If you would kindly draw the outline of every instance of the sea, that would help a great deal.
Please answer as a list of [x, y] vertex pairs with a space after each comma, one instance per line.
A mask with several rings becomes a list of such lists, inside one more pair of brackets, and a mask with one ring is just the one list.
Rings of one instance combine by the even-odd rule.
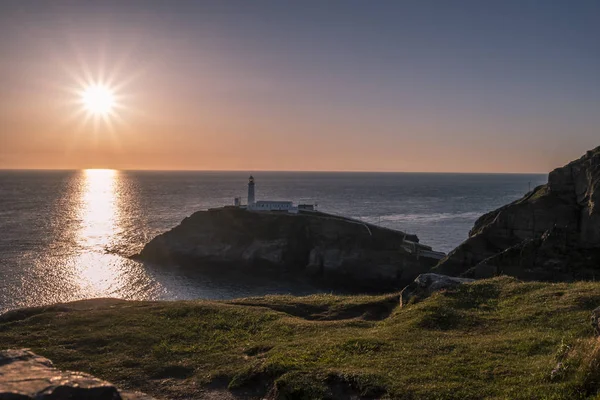
[[[143, 300], [204, 299], [224, 299], [271, 294], [310, 294], [324, 290], [305, 283], [267, 280], [260, 278], [228, 279], [226, 274], [217, 278], [179, 268], [144, 264], [130, 259], [153, 237], [175, 226], [184, 218], [197, 211], [232, 204], [235, 197], [245, 198], [249, 172], [191, 172], [92, 170], [60, 171], [0, 170], [0, 313], [16, 308], [101, 297]], [[546, 175], [520, 174], [352, 173], [306, 172], [255, 172], [257, 200], [292, 200], [297, 203], [315, 203], [320, 211], [341, 215], [419, 235], [420, 242], [432, 246], [434, 250], [448, 252], [465, 240], [476, 219], [483, 214], [521, 197], [536, 186], [546, 182]]]

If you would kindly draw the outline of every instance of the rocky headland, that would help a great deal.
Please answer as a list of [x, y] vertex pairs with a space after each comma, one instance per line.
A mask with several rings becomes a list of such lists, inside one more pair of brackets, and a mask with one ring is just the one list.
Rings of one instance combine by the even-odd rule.
[[484, 215], [478, 219], [469, 234], [469, 238], [450, 253], [434, 270], [440, 273], [455, 276], [460, 275], [473, 278], [484, 278], [503, 274], [529, 280], [569, 281], [574, 280], [594, 280], [600, 277], [600, 147], [589, 151], [581, 158], [551, 172], [548, 177], [548, 183], [537, 187], [521, 199]]
[[152, 239], [135, 258], [140, 260], [160, 264], [174, 264], [199, 270], [229, 272], [239, 269], [248, 273], [265, 272], [274, 272], [306, 277], [348, 289], [373, 290], [377, 291], [398, 290], [438, 263], [441, 256], [429, 247], [421, 244], [416, 236], [351, 219], [318, 212], [302, 212], [295, 214], [284, 212], [257, 212], [235, 207], [224, 207], [195, 213], [171, 230]]

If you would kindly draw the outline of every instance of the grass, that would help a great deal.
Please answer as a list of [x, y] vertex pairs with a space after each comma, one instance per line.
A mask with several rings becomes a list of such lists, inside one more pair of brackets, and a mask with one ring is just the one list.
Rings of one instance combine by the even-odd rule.
[[590, 311], [600, 305], [600, 283], [523, 283], [511, 278], [502, 277], [465, 285], [454, 291], [438, 293], [421, 302], [399, 309], [397, 294], [382, 296], [347, 296], [317, 295], [305, 297], [271, 296], [230, 301], [130, 302], [113, 300], [80, 302], [22, 311], [0, 317], [0, 348], [27, 347], [53, 360], [58, 367], [88, 372], [129, 389], [141, 390], [160, 398], [188, 398], [201, 395], [207, 391], [228, 389], [245, 396], [269, 396], [289, 399], [338, 398], [354, 395], [408, 399], [557, 399], [594, 398], [600, 386], [600, 346], [589, 323]]

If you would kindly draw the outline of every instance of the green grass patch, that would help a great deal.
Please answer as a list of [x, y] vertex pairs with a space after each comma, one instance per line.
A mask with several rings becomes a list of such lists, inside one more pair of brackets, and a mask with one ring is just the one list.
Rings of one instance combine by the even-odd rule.
[[600, 283], [523, 283], [511, 278], [502, 277], [461, 286], [455, 290], [438, 293], [423, 301], [400, 309], [397, 294], [381, 296], [269, 296], [224, 302], [208, 301], [138, 302], [94, 300], [19, 311], [0, 317], [0, 342], [2, 348], [28, 348], [51, 359], [60, 368], [85, 371], [129, 389], [141, 390], [160, 398], [181, 398], [200, 397], [207, 390], [228, 388], [249, 397], [273, 396], [288, 399], [340, 398], [354, 396], [408, 399], [554, 399], [595, 398], [600, 387], [600, 348], [589, 323], [590, 310], [600, 305]]

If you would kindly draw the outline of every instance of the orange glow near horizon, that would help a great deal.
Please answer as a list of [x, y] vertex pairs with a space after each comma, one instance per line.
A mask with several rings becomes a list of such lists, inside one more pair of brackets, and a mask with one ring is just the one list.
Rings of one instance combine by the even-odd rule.
[[[0, 114], [9, 116], [0, 131], [0, 169], [79, 169], [102, 168], [122, 170], [301, 171], [443, 172], [546, 172], [578, 156], [582, 150], [562, 140], [545, 142], [543, 151], [530, 152], [541, 145], [534, 137], [519, 137], [520, 146], [505, 137], [506, 132], [516, 137], [521, 130], [487, 115], [475, 118], [463, 111], [456, 115], [449, 110], [432, 112], [426, 108], [408, 105], [398, 111], [383, 107], [374, 112], [352, 103], [334, 102], [325, 107], [291, 98], [288, 102], [281, 100], [269, 80], [247, 81], [225, 79], [231, 72], [225, 68], [176, 75], [159, 68], [144, 68], [132, 62], [130, 53], [108, 60], [97, 60], [78, 49], [70, 59], [62, 58], [57, 65], [54, 77], [45, 81], [33, 91], [20, 93]], [[535, 120], [536, 129], [550, 132], [557, 129], [548, 122]], [[278, 101], [253, 101], [253, 94], [276, 96]], [[525, 126], [535, 126], [529, 117], [518, 122]]]

